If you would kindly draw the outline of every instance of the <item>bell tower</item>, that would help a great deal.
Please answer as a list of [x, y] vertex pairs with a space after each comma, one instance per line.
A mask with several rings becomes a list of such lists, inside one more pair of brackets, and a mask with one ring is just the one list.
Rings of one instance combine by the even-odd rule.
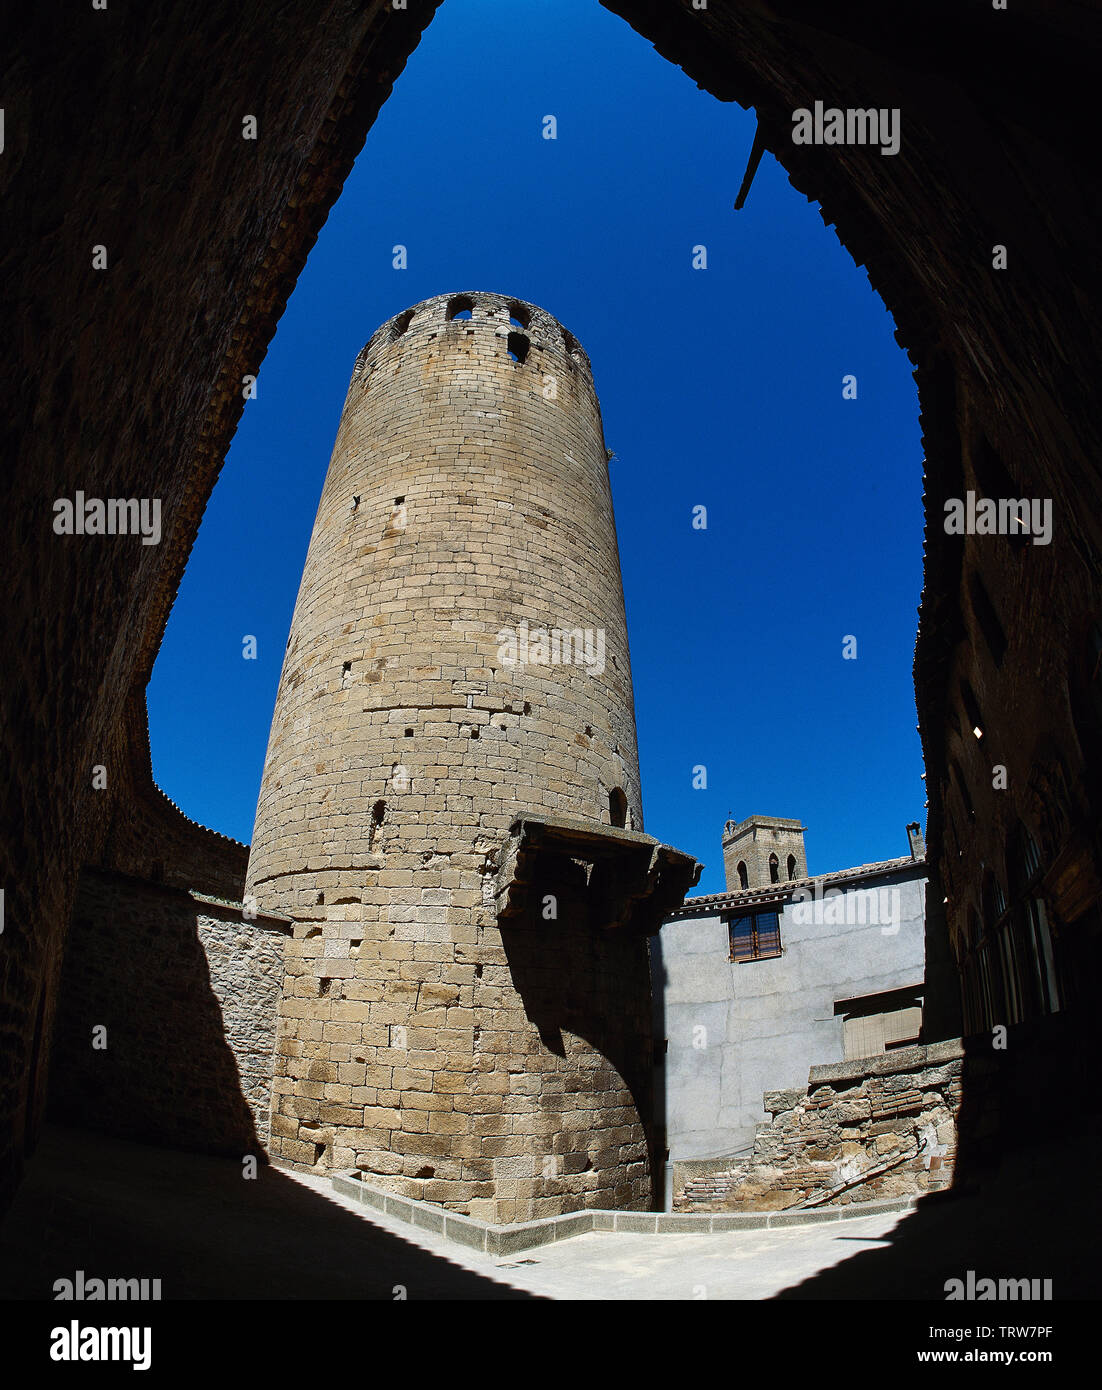
[[808, 877], [804, 835], [806, 828], [797, 820], [752, 816], [740, 822], [728, 821], [724, 828], [722, 843], [727, 892], [736, 892], [744, 888], [765, 888], [771, 884]]

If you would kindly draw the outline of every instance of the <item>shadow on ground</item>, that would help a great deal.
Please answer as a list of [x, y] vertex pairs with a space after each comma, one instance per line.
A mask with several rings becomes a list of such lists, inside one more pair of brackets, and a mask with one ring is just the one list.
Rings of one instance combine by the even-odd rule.
[[88, 1278], [161, 1278], [163, 1299], [395, 1299], [400, 1288], [408, 1299], [528, 1299], [529, 1294], [470, 1271], [371, 1224], [270, 1167], [259, 1167], [256, 1180], [243, 1179], [241, 1162], [127, 1143], [78, 1130], [47, 1127], [0, 1231], [0, 1297], [7, 1299], [53, 1299], [53, 1282], [83, 1269]]
[[780, 1299], [829, 1300], [945, 1300], [948, 1279], [966, 1279], [969, 1269], [979, 1278], [1051, 1279], [1053, 1301], [1097, 1299], [1102, 1292], [1095, 1251], [1102, 1212], [1102, 1201], [1093, 1178], [1098, 1148], [1088, 1137], [1052, 1148], [1022, 1152], [1008, 1159], [971, 1192], [950, 1191], [924, 1200], [889, 1233], [879, 1249], [863, 1251], [775, 1295]]

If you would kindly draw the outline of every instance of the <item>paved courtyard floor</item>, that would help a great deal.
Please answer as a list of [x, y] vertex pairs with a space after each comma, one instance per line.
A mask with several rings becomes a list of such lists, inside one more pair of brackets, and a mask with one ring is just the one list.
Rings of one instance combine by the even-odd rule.
[[[877, 1247], [907, 1213], [892, 1213], [850, 1221], [776, 1230], [705, 1234], [642, 1235], [610, 1232], [591, 1232], [515, 1255], [483, 1255], [419, 1230], [412, 1232], [407, 1224], [371, 1211], [371, 1223], [379, 1228], [415, 1240], [424, 1248], [482, 1274], [537, 1296], [567, 1300], [622, 1300], [765, 1299], [853, 1255]], [[329, 1186], [324, 1179], [293, 1173], [293, 1179], [320, 1192]], [[334, 1194], [331, 1198], [356, 1215], [364, 1213], [363, 1205]]]
[[[944, 1300], [944, 1281], [973, 1269], [981, 1275], [1053, 1278], [1055, 1299], [1097, 1296], [1092, 1245], [1097, 1228], [1097, 1199], [1088, 1210], [1081, 1190], [1037, 1186], [1037, 1174], [1028, 1166], [1010, 1174], [1001, 1189], [981, 1199], [964, 1197], [903, 1212], [773, 1230], [657, 1235], [593, 1232], [511, 1256], [486, 1256], [381, 1215], [337, 1194], [326, 1179], [264, 1167], [249, 1181], [236, 1161], [133, 1144], [81, 1131], [48, 1127], [0, 1231], [0, 1298], [52, 1299], [54, 1281], [83, 1270], [88, 1278], [161, 1278], [163, 1299], [352, 1299], [757, 1300], [770, 1298]], [[1050, 1199], [1043, 1210], [1025, 1196], [1043, 1191]]]

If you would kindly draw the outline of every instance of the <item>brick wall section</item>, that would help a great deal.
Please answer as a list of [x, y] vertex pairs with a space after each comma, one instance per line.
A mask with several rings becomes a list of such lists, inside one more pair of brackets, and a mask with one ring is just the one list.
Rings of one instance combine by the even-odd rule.
[[759, 1126], [751, 1156], [718, 1172], [698, 1173], [674, 1188], [676, 1211], [750, 1211], [851, 1203], [935, 1191], [951, 1184], [956, 1154], [956, 1119], [961, 1102], [964, 1047], [958, 1040], [903, 1049], [880, 1056], [811, 1069], [808, 1089], [765, 1093], [765, 1106], [773, 1121]]
[[[259, 1154], [267, 1135], [277, 1006], [282, 984], [286, 925], [272, 919], [244, 920], [239, 907], [202, 901], [183, 891], [89, 869], [82, 875], [66, 955], [53, 1060], [50, 1108], [56, 1119], [137, 1140], [208, 1152]], [[106, 1026], [106, 1050], [93, 1048], [93, 1027]]]
[[[630, 828], [642, 829], [630, 661], [605, 445], [589, 362], [579, 345], [542, 309], [478, 292], [470, 319], [446, 318], [451, 295], [427, 301], [378, 329], [356, 364], [315, 523], [280, 683], [253, 838], [247, 887], [260, 902], [296, 918], [283, 1005], [272, 1132], [272, 1155], [310, 1167], [362, 1168], [405, 1193], [505, 1222], [592, 1206], [643, 1207], [650, 1192], [644, 1125], [650, 1044], [646, 942], [585, 932], [566, 911], [528, 936], [498, 929], [492, 905], [493, 873], [513, 819], [522, 813], [568, 814], [609, 826], [611, 791], [623, 789]], [[509, 665], [499, 651], [498, 632], [523, 625], [604, 633], [604, 670], [578, 663]], [[530, 345], [524, 362], [509, 357], [511, 332]], [[530, 1017], [534, 991], [546, 1037]]]

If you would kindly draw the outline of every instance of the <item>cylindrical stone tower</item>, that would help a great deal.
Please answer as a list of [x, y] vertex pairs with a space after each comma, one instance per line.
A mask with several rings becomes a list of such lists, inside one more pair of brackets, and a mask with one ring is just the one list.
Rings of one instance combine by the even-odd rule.
[[587, 1207], [648, 1205], [651, 1044], [646, 931], [658, 925], [638, 909], [660, 879], [686, 887], [685, 860], [643, 835], [626, 623], [605, 445], [589, 361], [577, 342], [543, 310], [491, 293], [428, 299], [380, 327], [356, 361], [312, 535], [281, 677], [256, 819], [246, 893], [295, 920], [279, 1027], [271, 1131], [272, 1156], [317, 1170], [358, 1168], [369, 1181], [494, 1221], [513, 1221]]

